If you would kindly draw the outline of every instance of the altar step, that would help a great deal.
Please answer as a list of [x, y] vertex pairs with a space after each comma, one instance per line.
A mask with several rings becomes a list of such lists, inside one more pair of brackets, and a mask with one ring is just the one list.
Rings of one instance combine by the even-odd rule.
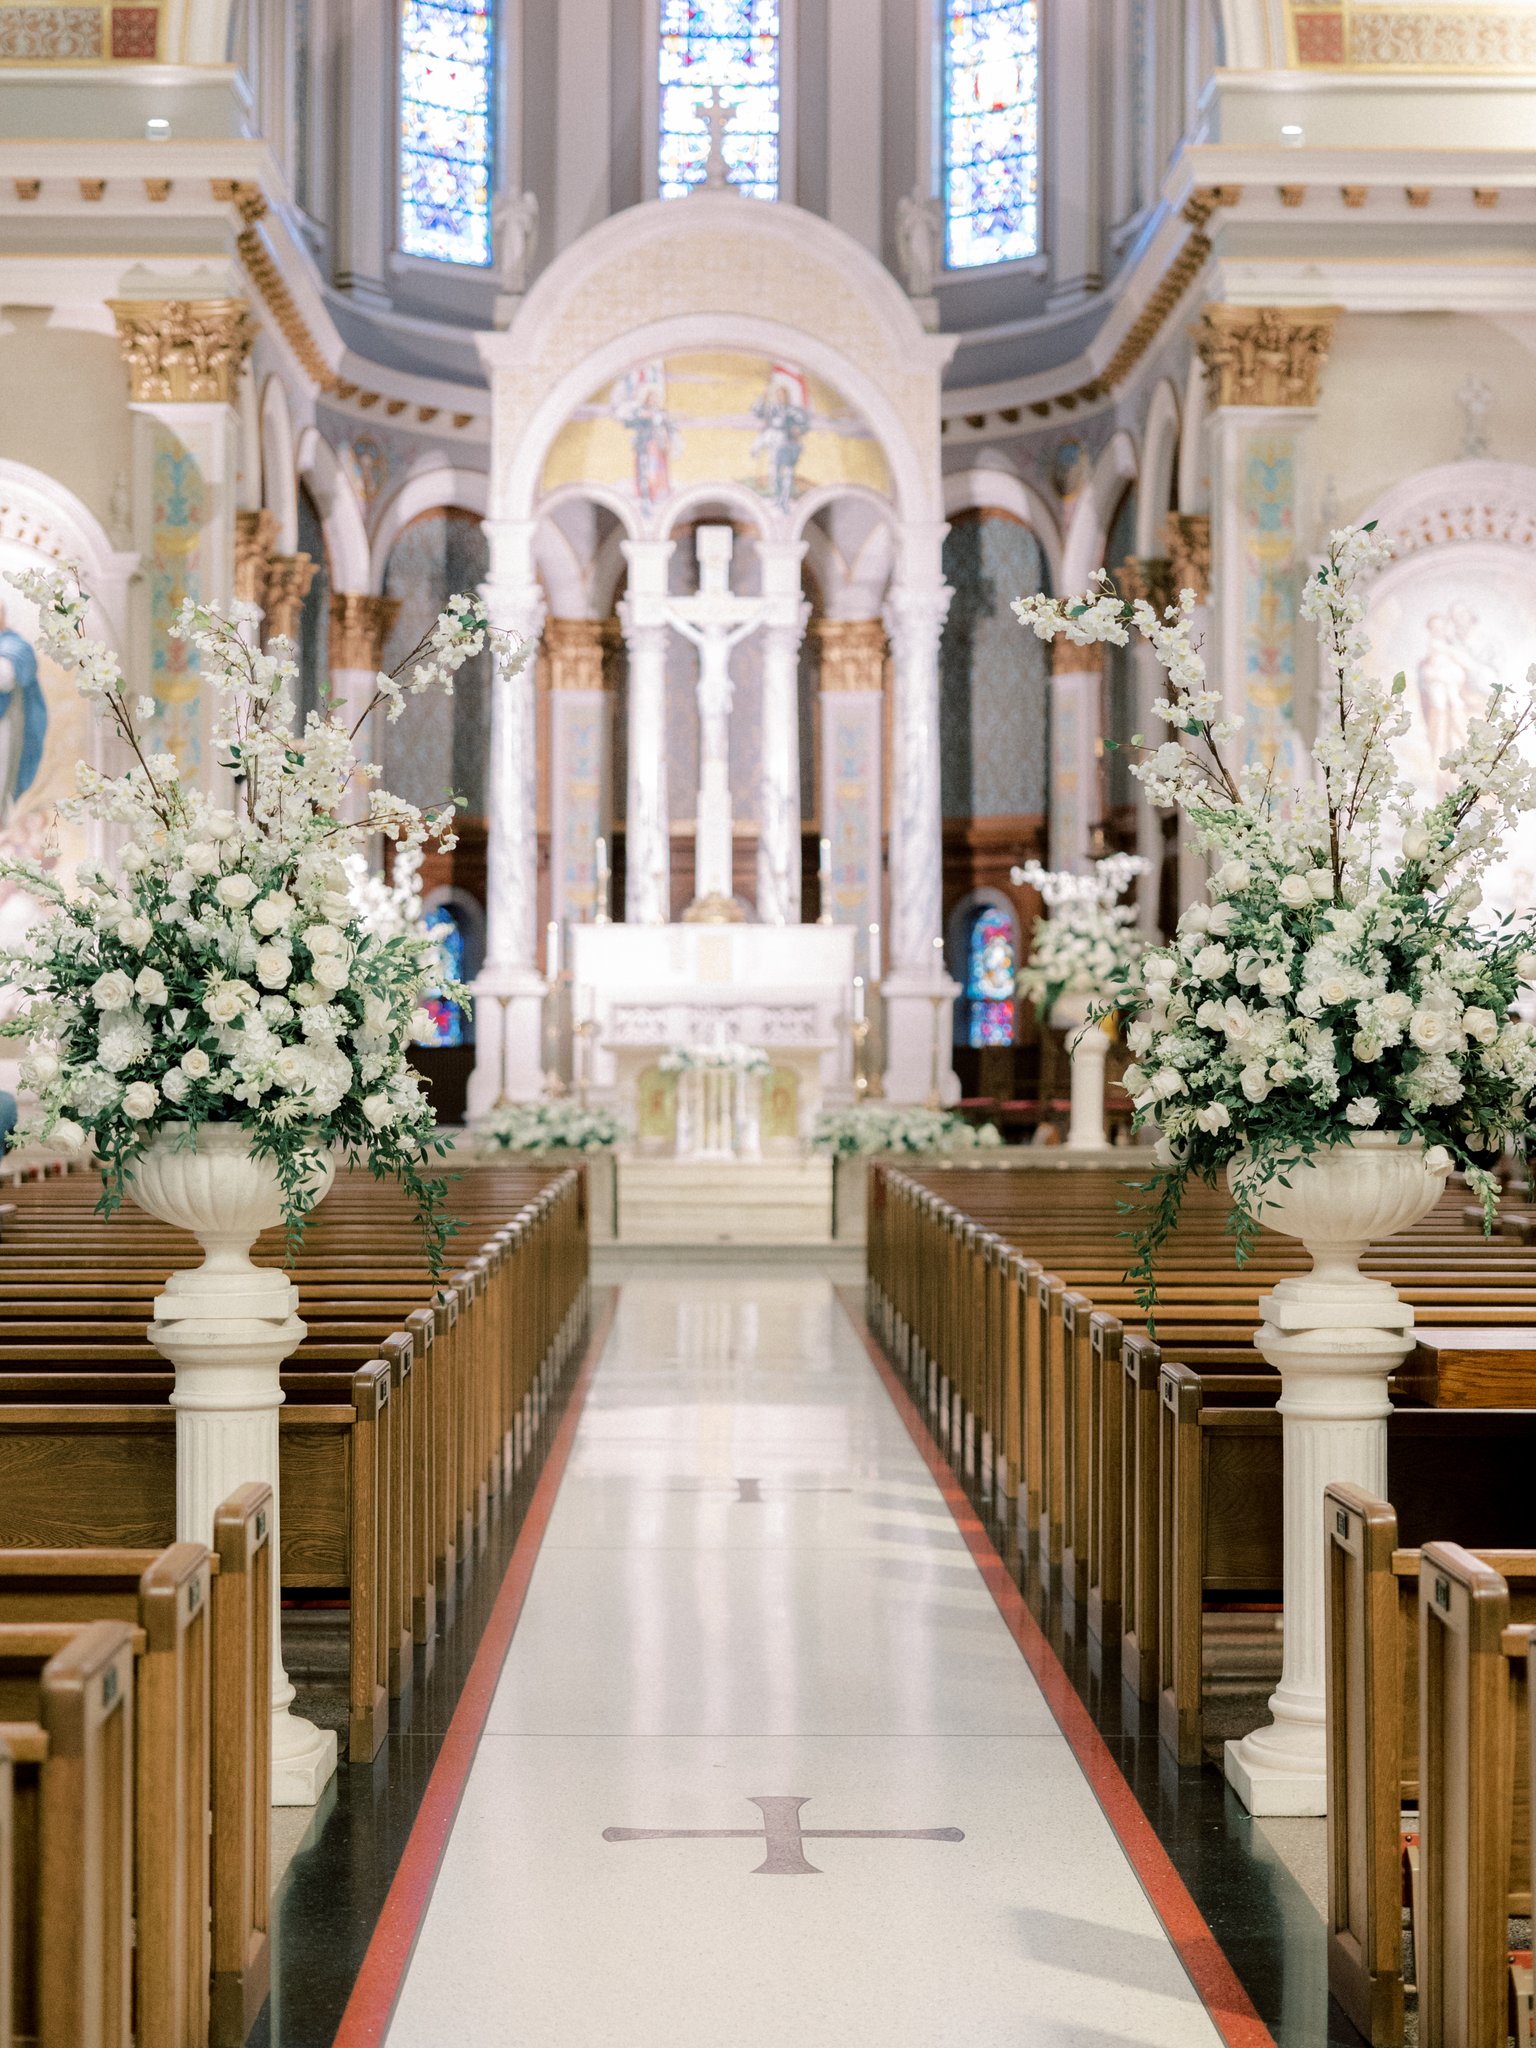
[[776, 1244], [821, 1245], [831, 1241], [832, 1167], [827, 1156], [768, 1158], [758, 1161], [703, 1161], [625, 1156], [618, 1175], [619, 1242], [684, 1246]]

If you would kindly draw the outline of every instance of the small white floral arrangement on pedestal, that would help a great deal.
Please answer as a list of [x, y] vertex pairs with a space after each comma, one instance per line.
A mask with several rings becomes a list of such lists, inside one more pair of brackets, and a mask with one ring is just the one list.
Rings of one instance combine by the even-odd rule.
[[673, 1047], [663, 1053], [657, 1063], [660, 1072], [678, 1074], [692, 1071], [717, 1071], [759, 1077], [766, 1075], [771, 1070], [771, 1062], [764, 1048], [746, 1045], [727, 1045], [715, 1047]]
[[1028, 959], [1016, 978], [1019, 994], [1034, 1005], [1042, 1022], [1061, 998], [1074, 995], [1104, 1006], [1117, 1006], [1143, 945], [1135, 907], [1120, 900], [1133, 881], [1149, 870], [1149, 862], [1136, 855], [1114, 854], [1098, 861], [1087, 874], [1048, 870], [1033, 860], [1011, 870], [1012, 882], [1035, 889], [1049, 913], [1036, 919]]
[[625, 1135], [620, 1121], [610, 1109], [584, 1106], [564, 1098], [507, 1104], [493, 1110], [476, 1123], [476, 1135], [490, 1152], [502, 1150], [532, 1153], [568, 1151], [591, 1153], [613, 1149]]
[[[49, 571], [10, 578], [39, 607], [42, 648], [68, 671], [114, 737], [123, 772], [102, 775], [81, 763], [69, 815], [98, 820], [123, 847], [112, 866], [82, 869], [67, 891], [42, 863], [0, 860], [0, 871], [42, 900], [48, 913], [0, 963], [24, 1000], [2, 1032], [29, 1041], [22, 1076], [39, 1100], [22, 1133], [71, 1151], [93, 1143], [104, 1174], [103, 1213], [119, 1206], [136, 1162], [158, 1141], [191, 1146], [205, 1123], [240, 1126], [254, 1158], [272, 1162], [291, 1236], [314, 1198], [314, 1153], [334, 1149], [401, 1183], [414, 1200], [434, 1265], [445, 1241], [444, 1182], [429, 1169], [446, 1146], [405, 1057], [424, 991], [442, 981], [436, 948], [398, 915], [386, 928], [358, 898], [369, 838], [389, 837], [410, 879], [426, 839], [452, 847], [453, 803], [428, 815], [373, 785], [379, 770], [355, 761], [355, 735], [376, 708], [398, 717], [406, 694], [450, 687], [458, 667], [488, 644], [503, 669], [522, 665], [527, 652], [491, 630], [476, 600], [458, 596], [355, 720], [312, 711], [296, 734], [292, 648], [283, 640], [259, 654], [242, 634], [260, 614], [185, 604], [172, 630], [194, 646], [203, 683], [216, 694], [212, 739], [228, 792], [215, 796], [182, 780], [173, 756], [152, 750], [153, 699], [130, 696], [115, 655], [84, 633], [86, 601], [73, 575]], [[356, 823], [342, 819], [354, 781], [367, 791]]]
[[1125, 644], [1134, 629], [1150, 642], [1172, 686], [1154, 708], [1175, 734], [1132, 768], [1158, 804], [1179, 807], [1214, 867], [1206, 898], [1183, 913], [1176, 940], [1143, 955], [1125, 1008], [1137, 1126], [1154, 1120], [1163, 1134], [1154, 1203], [1136, 1241], [1144, 1300], [1191, 1175], [1210, 1181], [1236, 1160], [1233, 1224], [1241, 1259], [1255, 1236], [1264, 1190], [1316, 1153], [1378, 1130], [1420, 1147], [1429, 1174], [1458, 1166], [1492, 1218], [1500, 1192], [1487, 1157], [1506, 1145], [1531, 1150], [1536, 1031], [1511, 1012], [1536, 967], [1530, 918], [1476, 922], [1481, 881], [1514, 819], [1536, 805], [1536, 771], [1521, 748], [1536, 722], [1532, 688], [1496, 687], [1445, 766], [1453, 787], [1426, 807], [1396, 767], [1393, 744], [1408, 727], [1403, 676], [1384, 686], [1366, 675], [1359, 576], [1391, 551], [1368, 527], [1336, 531], [1301, 600], [1322, 649], [1315, 782], [1294, 789], [1232, 750], [1241, 722], [1228, 715], [1192, 641], [1193, 591], [1160, 617], [1145, 601], [1126, 602], [1104, 576], [1083, 600], [1020, 599], [1013, 609], [1040, 638]]
[[935, 1154], [994, 1148], [1003, 1142], [994, 1124], [974, 1125], [952, 1111], [931, 1111], [924, 1108], [866, 1104], [819, 1113], [811, 1137], [812, 1148], [841, 1158], [885, 1153]]

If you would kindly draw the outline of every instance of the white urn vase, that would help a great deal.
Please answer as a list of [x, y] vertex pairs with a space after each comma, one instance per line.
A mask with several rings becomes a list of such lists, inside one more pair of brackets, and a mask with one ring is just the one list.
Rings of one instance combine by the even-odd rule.
[[1056, 1000], [1049, 1015], [1052, 1025], [1066, 1034], [1070, 1066], [1070, 1118], [1065, 1150], [1102, 1151], [1108, 1144], [1104, 1115], [1105, 1075], [1110, 1036], [1102, 1022], [1089, 1022], [1090, 1013], [1100, 999], [1085, 993], [1065, 993]]
[[[161, 1221], [194, 1234], [206, 1254], [201, 1264], [173, 1274], [156, 1302], [148, 1338], [174, 1366], [177, 1439], [177, 1533], [179, 1539], [210, 1543], [217, 1506], [242, 1483], [265, 1480], [273, 1489], [272, 1799], [278, 1805], [314, 1805], [336, 1766], [336, 1737], [291, 1712], [294, 1692], [281, 1660], [278, 1410], [284, 1401], [279, 1368], [305, 1337], [296, 1288], [280, 1269], [256, 1266], [249, 1253], [259, 1233], [283, 1221], [282, 1191], [275, 1163], [252, 1155], [248, 1133], [237, 1124], [204, 1124], [191, 1133], [186, 1125], [171, 1125], [156, 1136], [128, 1175], [127, 1191], [136, 1204]], [[330, 1156], [316, 1150], [305, 1187], [312, 1206], [328, 1191], [335, 1174]]]
[[1228, 1182], [1235, 1194], [1248, 1185], [1249, 1205], [1266, 1227], [1301, 1240], [1312, 1259], [1312, 1271], [1286, 1278], [1261, 1299], [1256, 1346], [1280, 1374], [1283, 1427], [1284, 1640], [1281, 1680], [1271, 1700], [1272, 1723], [1226, 1746], [1226, 1775], [1253, 1814], [1318, 1816], [1326, 1811], [1323, 1492], [1330, 1482], [1350, 1481], [1378, 1497], [1387, 1496], [1388, 1378], [1412, 1348], [1412, 1312], [1389, 1283], [1360, 1273], [1359, 1258], [1371, 1245], [1413, 1226], [1433, 1209], [1446, 1184], [1448, 1169], [1428, 1166], [1422, 1140], [1371, 1130], [1317, 1151], [1265, 1185], [1246, 1156], [1228, 1164]]

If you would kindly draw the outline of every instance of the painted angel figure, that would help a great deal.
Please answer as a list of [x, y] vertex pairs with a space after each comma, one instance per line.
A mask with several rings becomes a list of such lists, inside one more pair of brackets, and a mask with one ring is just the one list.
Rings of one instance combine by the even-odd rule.
[[9, 821], [17, 803], [34, 782], [40, 766], [47, 726], [47, 708], [39, 677], [36, 654], [26, 639], [8, 625], [5, 610], [0, 606], [0, 826]]

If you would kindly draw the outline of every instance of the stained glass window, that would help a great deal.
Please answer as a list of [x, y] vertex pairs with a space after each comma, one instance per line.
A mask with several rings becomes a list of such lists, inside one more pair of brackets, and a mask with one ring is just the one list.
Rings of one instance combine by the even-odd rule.
[[405, 254], [461, 264], [488, 265], [491, 259], [490, 195], [493, 142], [491, 110], [494, 42], [494, 0], [403, 0], [401, 19], [400, 112], [400, 247]]
[[780, 0], [660, 0], [660, 99], [659, 190], [661, 198], [678, 198], [704, 179], [711, 148], [706, 104], [717, 89], [722, 109], [733, 110], [721, 142], [728, 178], [737, 189], [760, 199], [776, 200], [779, 188], [780, 56]]
[[[464, 979], [465, 955], [465, 936], [457, 915], [448, 904], [440, 904], [427, 913], [424, 921], [428, 930], [437, 940], [440, 955], [446, 975], [456, 981]], [[465, 1043], [463, 1011], [437, 990], [424, 997], [422, 1006], [432, 1018], [435, 1026], [435, 1036], [424, 1042], [437, 1047], [459, 1046]]]
[[1008, 912], [997, 906], [986, 906], [977, 914], [971, 929], [967, 955], [968, 1043], [973, 1047], [1007, 1046], [1013, 1044], [1016, 955], [1013, 924]]
[[943, 160], [946, 261], [950, 268], [967, 268], [1032, 256], [1038, 252], [1038, 119], [1039, 33], [1037, 0], [946, 0], [944, 37]]

